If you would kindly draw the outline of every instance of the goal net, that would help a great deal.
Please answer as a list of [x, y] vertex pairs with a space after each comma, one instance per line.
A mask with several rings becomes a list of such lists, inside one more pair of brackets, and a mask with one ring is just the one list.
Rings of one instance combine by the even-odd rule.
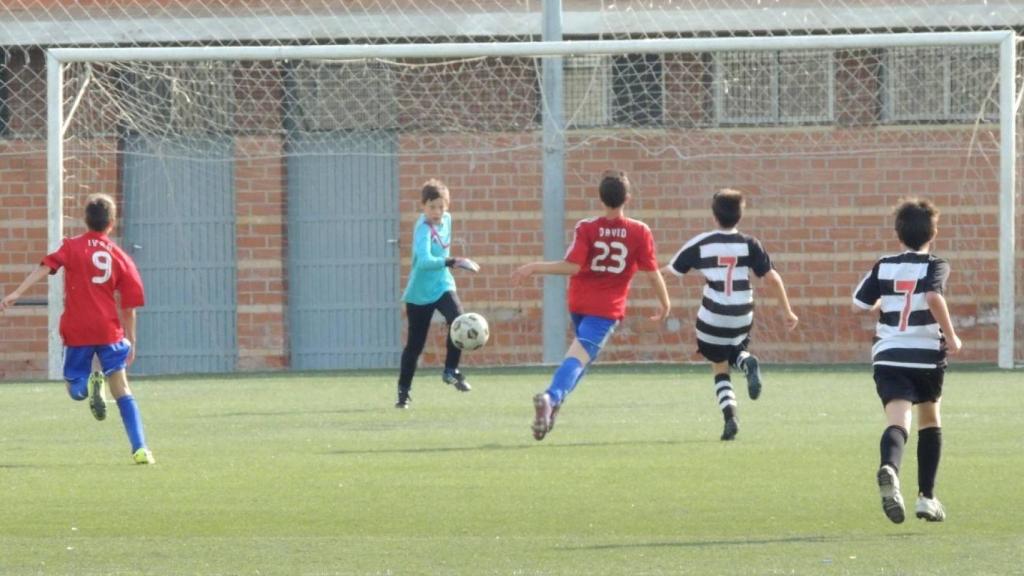
[[[194, 39], [168, 41], [156, 30], [125, 51], [62, 60], [60, 181], [66, 234], [78, 233], [84, 196], [108, 192], [122, 203], [117, 238], [140, 264], [149, 301], [140, 315], [139, 372], [164, 373], [288, 367], [296, 369], [395, 367], [405, 339], [401, 296], [409, 271], [412, 224], [420, 213], [419, 188], [428, 178], [440, 178], [452, 189], [453, 254], [474, 257], [484, 269], [478, 274], [455, 273], [464, 308], [489, 318], [492, 336], [487, 348], [464, 356], [466, 365], [534, 365], [544, 357], [542, 280], [512, 287], [511, 271], [544, 255], [544, 125], [555, 101], [563, 119], [555, 138], [564, 144], [564, 219], [557, 244], [568, 245], [575, 221], [602, 213], [596, 183], [605, 168], [626, 170], [635, 189], [626, 213], [651, 226], [663, 265], [688, 238], [711, 228], [710, 197], [722, 186], [744, 190], [748, 204], [740, 229], [761, 239], [786, 284], [801, 327], [788, 334], [768, 292], [758, 291], [751, 349], [768, 362], [821, 363], [861, 362], [868, 358], [874, 318], [849, 313], [852, 289], [878, 256], [900, 250], [892, 230], [892, 209], [903, 196], [929, 197], [942, 211], [935, 252], [949, 259], [954, 270], [946, 293], [970, 361], [1000, 361], [1000, 320], [1016, 335], [1010, 358], [1024, 360], [1024, 269], [1020, 183], [1015, 191], [1015, 289], [1009, 314], [1000, 306], [1001, 126], [999, 43], [953, 35], [919, 42], [888, 42], [897, 16], [916, 30], [939, 30], [921, 3], [894, 3], [873, 27], [885, 33], [851, 34], [842, 11], [794, 7], [790, 15], [764, 8], [766, 37], [753, 40], [745, 17], [760, 7], [711, 10], [702, 3], [602, 3], [598, 9], [566, 5], [566, 39], [608, 43], [681, 38], [676, 47], [598, 49], [529, 49], [539, 37], [540, 9], [527, 3], [365, 3], [359, 9], [336, 8], [329, 38], [310, 35], [319, 13], [249, 2], [200, 9], [200, 3], [170, 3], [164, 18], [195, 17]], [[634, 281], [629, 316], [619, 327], [602, 362], [695, 362], [694, 326], [702, 279], [668, 277], [674, 313], [661, 327], [646, 320], [657, 300], [643, 280]], [[39, 178], [47, 128], [42, 51], [27, 47], [6, 52], [8, 155], [28, 155]], [[443, 324], [437, 318], [421, 364], [438, 365], [444, 360]], [[561, 103], [545, 79], [545, 65], [561, 70]], [[477, 48], [481, 39], [521, 46], [501, 55]], [[38, 182], [25, 221], [39, 225], [41, 193]], [[33, 253], [5, 268], [7, 284], [38, 256]], [[265, 38], [231, 36], [258, 23], [266, 24]], [[843, 4], [869, 25], [867, 2]], [[707, 29], [680, 28], [694, 9]], [[825, 40], [869, 37], [870, 42], [836, 46]], [[34, 232], [25, 252], [45, 249]], [[200, 46], [209, 54], [164, 51]], [[38, 326], [38, 316], [25, 312], [25, 325]], [[809, 37], [807, 44], [774, 41]], [[463, 44], [442, 55], [436, 47]], [[247, 48], [272, 48], [256, 57]]]

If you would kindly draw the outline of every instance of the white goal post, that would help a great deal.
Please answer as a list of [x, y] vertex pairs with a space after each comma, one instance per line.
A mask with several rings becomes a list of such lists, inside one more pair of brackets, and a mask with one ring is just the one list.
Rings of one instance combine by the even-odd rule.
[[[63, 137], [68, 118], [75, 112], [75, 99], [71, 97], [69, 111], [65, 111], [63, 70], [68, 63], [129, 62], [250, 61], [319, 59], [324, 60], [426, 58], [523, 57], [553, 57], [594, 55], [693, 53], [702, 52], [864, 49], [900, 47], [998, 46], [1000, 156], [998, 165], [999, 181], [999, 229], [998, 366], [1011, 369], [1014, 364], [1015, 296], [1015, 183], [1017, 89], [1016, 84], [1016, 34], [1011, 30], [999, 31], [707, 38], [578, 41], [352, 45], [230, 47], [226, 46], [188, 47], [58, 48], [47, 50], [47, 124], [48, 244], [51, 249], [59, 246], [63, 233], [64, 166]], [[63, 305], [63, 289], [59, 276], [53, 276], [49, 284], [49, 375], [58, 380], [61, 376], [61, 344], [58, 327]]]

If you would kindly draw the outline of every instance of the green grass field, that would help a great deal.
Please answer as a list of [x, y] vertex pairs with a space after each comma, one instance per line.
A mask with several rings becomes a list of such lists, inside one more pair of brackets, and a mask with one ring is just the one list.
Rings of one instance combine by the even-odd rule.
[[[547, 385], [549, 370], [467, 371], [475, 390], [462, 395], [440, 383], [438, 369], [421, 368], [408, 412], [392, 408], [395, 374], [381, 372], [136, 380], [134, 384], [157, 465], [133, 466], [116, 408], [105, 423], [93, 421], [86, 404], [69, 401], [60, 383], [2, 384], [0, 392], [0, 575], [239, 575], [430, 574], [587, 575], [738, 574], [995, 575], [1024, 574], [1024, 377], [1019, 373], [955, 367], [947, 376], [944, 412], [944, 450], [937, 491], [950, 517], [941, 525], [910, 519], [894, 526], [882, 514], [874, 481], [883, 418], [868, 368], [819, 370], [765, 367], [766, 392], [751, 403], [739, 385], [741, 430], [736, 443], [720, 442], [721, 421], [707, 368], [598, 367], [586, 378], [565, 407], [551, 436], [539, 444], [530, 437], [531, 394]], [[911, 507], [916, 489], [916, 434], [912, 434], [901, 476]]]

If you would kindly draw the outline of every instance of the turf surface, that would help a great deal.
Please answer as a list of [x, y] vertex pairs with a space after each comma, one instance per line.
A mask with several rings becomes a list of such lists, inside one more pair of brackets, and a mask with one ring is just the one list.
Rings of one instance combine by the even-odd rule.
[[[392, 408], [395, 374], [379, 372], [137, 380], [133, 382], [157, 465], [133, 466], [115, 405], [106, 422], [94, 422], [85, 403], [70, 402], [59, 383], [0, 384], [0, 573], [4, 575], [332, 575], [336, 574], [685, 575], [863, 574], [870, 575], [1003, 575], [1024, 573], [1024, 377], [1020, 373], [954, 367], [948, 374], [943, 408], [944, 450], [937, 491], [947, 508], [948, 522], [931, 525], [910, 516], [904, 525], [891, 525], [882, 513], [874, 480], [883, 419], [868, 368], [790, 369], [764, 366], [765, 390], [758, 402], [749, 401], [738, 376], [741, 428], [737, 442], [720, 442], [721, 422], [707, 368], [597, 367], [570, 398], [549, 438], [539, 443], [531, 438], [532, 394], [547, 385], [549, 370], [467, 371], [475, 390], [463, 395], [440, 383], [439, 370], [421, 368], [407, 412]], [[916, 434], [911, 435], [901, 475], [910, 506], [916, 489]]]

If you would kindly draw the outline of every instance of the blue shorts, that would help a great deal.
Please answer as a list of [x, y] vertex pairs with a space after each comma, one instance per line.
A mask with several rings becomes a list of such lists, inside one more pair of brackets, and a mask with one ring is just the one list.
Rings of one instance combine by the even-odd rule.
[[606, 342], [619, 322], [608, 318], [571, 313], [571, 317], [575, 330], [576, 338], [588, 353], [591, 363], [595, 360]]
[[84, 399], [87, 395], [86, 387], [88, 378], [92, 371], [93, 355], [98, 357], [105, 376], [126, 368], [131, 345], [127, 339], [113, 344], [100, 346], [92, 346], [64, 347], [64, 365], [63, 369], [64, 379], [69, 383], [69, 391], [74, 399]]

